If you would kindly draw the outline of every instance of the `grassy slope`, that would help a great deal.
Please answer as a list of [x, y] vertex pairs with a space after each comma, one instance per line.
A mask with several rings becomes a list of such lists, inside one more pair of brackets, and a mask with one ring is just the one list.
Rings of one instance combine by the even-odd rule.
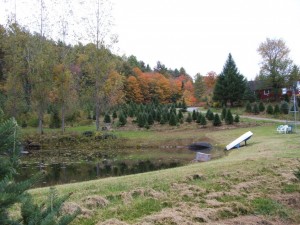
[[[293, 170], [300, 164], [296, 159], [300, 157], [299, 134], [280, 135], [275, 132], [275, 125], [270, 126], [257, 126], [259, 127], [223, 130], [198, 134], [202, 136], [206, 136], [223, 146], [250, 129], [254, 134], [247, 147], [231, 151], [229, 155], [223, 158], [204, 163], [198, 163], [178, 168], [121, 177], [110, 178], [93, 181], [56, 186], [60, 194], [74, 192], [69, 201], [78, 204], [81, 208], [91, 210], [86, 212], [85, 216], [77, 219], [73, 224], [95, 224], [99, 221], [103, 221], [113, 218], [124, 221], [130, 224], [135, 223], [149, 222], [151, 224], [179, 224], [203, 222], [226, 221], [230, 218], [239, 218], [246, 215], [261, 215], [271, 221], [285, 224], [300, 223], [299, 212], [300, 199], [299, 194], [300, 188], [299, 181], [294, 181]], [[47, 197], [48, 188], [31, 190], [38, 201]], [[109, 201], [108, 205], [101, 207], [101, 201], [94, 198], [93, 203], [87, 203], [86, 198], [94, 195], [101, 196]], [[289, 198], [297, 200], [295, 204], [289, 204]]]

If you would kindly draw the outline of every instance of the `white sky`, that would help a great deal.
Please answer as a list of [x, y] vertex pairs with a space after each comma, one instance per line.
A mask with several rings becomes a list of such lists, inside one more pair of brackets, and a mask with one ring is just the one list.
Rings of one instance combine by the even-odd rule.
[[[116, 46], [119, 50], [117, 54], [135, 55], [138, 60], [142, 60], [153, 68], [158, 60], [168, 68], [173, 69], [183, 67], [192, 77], [198, 72], [204, 75], [211, 70], [219, 74], [221, 71], [229, 53], [231, 53], [240, 72], [250, 80], [255, 78], [259, 71], [259, 65], [260, 57], [257, 52], [259, 44], [269, 38], [282, 38], [290, 49], [290, 57], [296, 65], [300, 65], [300, 0], [171, 0], [111, 0], [113, 4], [112, 16], [114, 20], [113, 32], [119, 36]], [[26, 1], [18, 0], [17, 14], [20, 21], [25, 21], [29, 19], [21, 14], [27, 11]], [[0, 0], [0, 23], [5, 24], [4, 11], [1, 5], [13, 5], [14, 0]], [[90, 1], [72, 0], [72, 6], [82, 2], [88, 3]], [[81, 6], [74, 11], [80, 12], [82, 17], [84, 11]], [[75, 25], [80, 27], [80, 22]]]

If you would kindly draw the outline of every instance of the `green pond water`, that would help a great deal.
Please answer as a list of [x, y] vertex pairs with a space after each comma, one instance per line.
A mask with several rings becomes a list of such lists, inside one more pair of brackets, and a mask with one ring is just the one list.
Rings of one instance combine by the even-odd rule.
[[[114, 176], [120, 176], [164, 169], [186, 165], [193, 162], [196, 155], [196, 151], [191, 151], [186, 148], [166, 148], [152, 149], [144, 149], [128, 151], [128, 150], [114, 159], [103, 159], [95, 161], [75, 162], [62, 162], [48, 163], [38, 162], [31, 164], [22, 164], [19, 171], [18, 181], [27, 179], [37, 172], [42, 171], [44, 174], [44, 180], [36, 185], [36, 187], [51, 186], [59, 184], [71, 183], [91, 180]], [[223, 149], [213, 148], [209, 153], [212, 159], [222, 157], [226, 154]]]

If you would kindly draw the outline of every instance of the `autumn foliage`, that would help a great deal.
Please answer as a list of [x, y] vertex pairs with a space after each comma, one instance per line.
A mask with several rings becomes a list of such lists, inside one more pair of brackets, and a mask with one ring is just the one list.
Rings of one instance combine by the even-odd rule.
[[183, 75], [176, 78], [171, 77], [167, 77], [158, 72], [143, 72], [138, 68], [133, 68], [133, 74], [126, 79], [125, 85], [125, 95], [128, 102], [132, 101], [138, 103], [150, 103], [153, 99], [157, 99], [161, 103], [166, 103], [175, 102], [184, 99], [188, 105], [193, 105], [195, 102], [193, 82], [189, 76]]

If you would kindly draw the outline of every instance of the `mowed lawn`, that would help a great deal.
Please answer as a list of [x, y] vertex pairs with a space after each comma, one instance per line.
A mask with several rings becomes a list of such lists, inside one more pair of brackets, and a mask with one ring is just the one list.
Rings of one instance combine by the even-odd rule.
[[[190, 133], [188, 129], [182, 129], [182, 135], [177, 134], [172, 137], [194, 138], [198, 135], [212, 140], [214, 144], [224, 147], [233, 140], [249, 130], [254, 133], [247, 146], [229, 151], [228, 155], [222, 158], [203, 163], [193, 163], [183, 167], [120, 177], [114, 177], [78, 183], [56, 186], [59, 195], [73, 193], [64, 207], [65, 212], [72, 212], [78, 208], [83, 212], [72, 224], [198, 224], [233, 224], [239, 221], [245, 221], [249, 223], [259, 223], [268, 222], [276, 224], [300, 224], [300, 183], [293, 173], [298, 171], [300, 154], [300, 134], [276, 134], [276, 125], [260, 125], [256, 127], [218, 130], [199, 130], [199, 134]], [[48, 188], [38, 188], [30, 191], [38, 202], [47, 199]], [[144, 141], [158, 138], [163, 132], [157, 133], [153, 131], [143, 134], [139, 138]], [[136, 136], [129, 132], [126, 137], [134, 140]], [[172, 131], [169, 135], [171, 141]]]

